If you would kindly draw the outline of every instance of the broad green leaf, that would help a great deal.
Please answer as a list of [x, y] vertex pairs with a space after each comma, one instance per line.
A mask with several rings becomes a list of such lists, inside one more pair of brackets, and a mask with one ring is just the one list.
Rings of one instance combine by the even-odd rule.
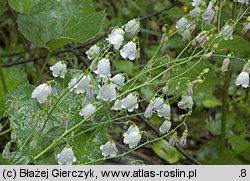
[[123, 72], [129, 75], [129, 76], [133, 76], [133, 75], [137, 74], [136, 69], [136, 67], [133, 62], [129, 61], [125, 61], [121, 60], [119, 61], [115, 61], [113, 62], [115, 67], [118, 72]]
[[249, 140], [247, 140], [250, 136], [248, 136], [244, 134], [239, 135], [233, 134], [228, 136], [229, 140], [230, 143], [232, 147], [236, 154], [239, 154], [245, 151], [250, 149], [250, 144]]
[[217, 99], [214, 97], [210, 98], [212, 99], [207, 99], [203, 101], [203, 106], [206, 108], [212, 108], [218, 106], [222, 105], [221, 104], [221, 102]]
[[[8, 117], [10, 121], [10, 126], [15, 129], [17, 137], [16, 141], [18, 150], [12, 154], [14, 162], [10, 164], [28, 164], [32, 157], [41, 152], [63, 133], [67, 129], [72, 127], [84, 119], [78, 114], [84, 105], [87, 104], [85, 96], [81, 94], [76, 95], [75, 93], [67, 90], [67, 85], [71, 78], [82, 73], [82, 71], [75, 71], [69, 70], [64, 81], [60, 78], [56, 79], [52, 86], [52, 93], [45, 104], [40, 105], [35, 99], [31, 98], [32, 91], [34, 90], [35, 86], [27, 84], [23, 85], [7, 94], [6, 108], [8, 111]], [[78, 163], [83, 163], [100, 158], [102, 156], [100, 152], [99, 148], [105, 141], [106, 129], [107, 113], [105, 109], [101, 109], [94, 117], [94, 119], [87, 120], [82, 126], [78, 127], [76, 132], [69, 135], [67, 143], [73, 147], [73, 149], [76, 153]], [[39, 159], [35, 161], [35, 164], [57, 164], [56, 156], [63, 148], [66, 145], [65, 140], [68, 138], [65, 138], [54, 152], [52, 150]], [[62, 99], [56, 107], [50, 116], [44, 130], [42, 132], [42, 128], [47, 118], [48, 112], [50, 111], [64, 91], [67, 91], [66, 95]], [[30, 142], [36, 137], [38, 137], [37, 142], [38, 143], [35, 149], [30, 149]], [[99, 101], [95, 105], [100, 106]], [[83, 151], [85, 155], [81, 155]], [[62, 126], [63, 124], [67, 127]]]
[[165, 160], [169, 163], [172, 164], [176, 163], [179, 159], [183, 159], [184, 157], [178, 150], [169, 144], [166, 140], [162, 139], [160, 141], [156, 142], [153, 146], [153, 151], [160, 157]]
[[100, 12], [96, 12], [91, 0], [62, 0], [58, 1], [52, 0], [41, 0], [31, 8], [30, 14], [19, 14], [17, 21], [19, 29], [26, 38], [37, 46], [53, 50], [64, 45], [75, 42], [79, 42], [82, 43], [96, 36], [101, 30], [105, 15], [104, 11]]
[[[27, 83], [27, 76], [25, 72], [19, 70], [19, 69], [12, 67], [14, 68], [4, 68], [3, 70], [5, 77], [6, 82], [8, 90], [9, 91], [10, 91], [20, 85]], [[0, 118], [2, 118], [4, 111], [5, 98], [5, 94], [3, 88], [2, 83], [0, 83]]]
[[8, 4], [9, 4], [11, 8], [20, 13], [29, 13], [30, 10], [33, 5], [39, 1], [40, 0], [8, 0]]
[[244, 55], [248, 55], [250, 52], [250, 42], [249, 42], [241, 37], [239, 36], [234, 36], [233, 40], [222, 41], [219, 45], [219, 49], [227, 49], [232, 51], [233, 52], [241, 54], [241, 57], [244, 57]]
[[6, 5], [6, 1], [4, 0], [0, 0], [0, 18]]

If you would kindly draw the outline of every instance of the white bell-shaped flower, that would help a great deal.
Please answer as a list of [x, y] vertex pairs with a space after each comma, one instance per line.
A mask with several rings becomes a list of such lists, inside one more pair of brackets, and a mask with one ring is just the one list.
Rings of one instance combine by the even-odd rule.
[[84, 106], [79, 113], [79, 115], [84, 117], [85, 118], [89, 117], [91, 115], [96, 111], [96, 107], [92, 104], [87, 104], [89, 105]]
[[106, 157], [109, 156], [111, 157], [116, 156], [118, 151], [115, 143], [112, 139], [111, 141], [109, 141], [103, 145], [100, 146], [100, 150], [102, 151], [102, 155]]
[[180, 30], [181, 32], [185, 31], [186, 28], [189, 23], [190, 23], [188, 19], [184, 17], [183, 17], [177, 21], [176, 25], [176, 29]]
[[127, 109], [129, 113], [130, 112], [132, 112], [135, 110], [133, 109], [138, 109], [139, 106], [138, 105], [137, 97], [135, 93], [131, 93], [129, 94], [128, 94], [126, 98], [122, 99], [121, 107], [124, 109]]
[[116, 90], [114, 85], [110, 83], [107, 83], [105, 84], [101, 87], [99, 92], [97, 96], [97, 99], [102, 99], [100, 100], [106, 101], [111, 100], [111, 101], [116, 99], [117, 93], [116, 95]]
[[102, 59], [98, 62], [97, 69], [95, 72], [100, 78], [106, 78], [111, 76], [110, 69], [110, 63], [109, 59], [105, 58]]
[[82, 74], [78, 76], [71, 79], [68, 85], [68, 89], [72, 90], [71, 91], [75, 89], [76, 94], [84, 93], [87, 92], [87, 91], [90, 87], [90, 81], [91, 79], [89, 75], [84, 75]]
[[52, 91], [51, 85], [48, 83], [44, 83], [42, 84], [41, 84], [33, 90], [31, 97], [35, 99], [37, 99], [37, 101], [41, 104], [45, 103], [47, 99], [48, 95], [50, 95]]
[[229, 58], [225, 58], [223, 61], [223, 63], [221, 69], [222, 74], [223, 73], [227, 71], [228, 71], [228, 67], [230, 63], [230, 62]]
[[242, 85], [242, 87], [247, 88], [249, 85], [249, 76], [248, 72], [244, 71], [242, 71], [237, 77], [235, 83], [237, 86]]
[[181, 109], [188, 109], [186, 108], [191, 109], [193, 106], [193, 101], [191, 96], [186, 96], [182, 97], [181, 101], [178, 102], [178, 107]]
[[113, 45], [115, 50], [119, 50], [124, 40], [124, 30], [120, 28], [117, 28], [113, 29], [106, 39], [109, 43]]
[[162, 124], [159, 129], [160, 133], [164, 134], [169, 132], [169, 131], [171, 127], [171, 122], [169, 120], [165, 120]]
[[203, 0], [193, 0], [192, 5], [192, 6], [196, 7], [200, 5], [202, 1]]
[[64, 61], [60, 61], [58, 62], [54, 65], [50, 67], [51, 72], [52, 70], [52, 75], [55, 77], [59, 77], [64, 78], [67, 71], [67, 63]]
[[100, 52], [101, 48], [97, 45], [96, 44], [92, 46], [91, 46], [87, 52], [86, 50], [86, 54], [88, 58], [88, 59], [92, 60], [96, 57], [97, 57]]
[[129, 21], [128, 21], [126, 25], [125, 23], [125, 31], [132, 34], [132, 35], [136, 36], [138, 33], [140, 29], [140, 24], [139, 19], [133, 19]]
[[179, 145], [181, 146], [185, 146], [187, 142], [188, 131], [186, 129], [183, 133], [181, 139], [180, 137]]
[[87, 92], [87, 91], [90, 87], [90, 81], [91, 79], [89, 75], [84, 75], [81, 80], [77, 83], [76, 88], [75, 90], [76, 94], [83, 93]]
[[202, 16], [204, 20], [208, 21], [209, 22], [210, 22], [214, 19], [215, 15], [216, 14], [214, 9], [213, 8], [213, 3], [214, 2], [210, 1], [205, 12], [204, 12]]
[[153, 108], [157, 111], [162, 109], [164, 103], [164, 99], [159, 97], [157, 97], [154, 101]]
[[230, 25], [227, 24], [223, 26], [221, 30], [221, 33], [224, 40], [232, 40], [233, 38], [233, 27]]
[[191, 31], [188, 29], [187, 29], [181, 34], [182, 36], [182, 41], [185, 41], [190, 39], [191, 37]]
[[112, 84], [117, 88], [119, 88], [123, 86], [125, 81], [125, 76], [121, 74], [117, 74], [111, 78], [110, 79]]
[[127, 131], [123, 134], [124, 138], [123, 143], [124, 141], [124, 143], [129, 145], [129, 148], [133, 148], [137, 146], [140, 141], [142, 136], [139, 129], [136, 125], [131, 125]]
[[[250, 22], [246, 22], [245, 24], [244, 22], [243, 32], [246, 33], [249, 29], [250, 31]], [[249, 18], [250, 20], [250, 17]]]
[[201, 12], [201, 11], [200, 7], [195, 7], [194, 9], [189, 12], [190, 16], [195, 17], [199, 17]]
[[65, 147], [61, 152], [61, 153], [57, 155], [58, 163], [60, 165], [72, 165], [75, 161], [76, 163], [76, 156], [75, 158], [74, 153], [71, 147], [67, 148], [69, 147]]
[[244, 5], [244, 3], [248, 5], [249, 4], [249, 0], [238, 0], [239, 3], [243, 3]]
[[155, 104], [152, 103], [148, 104], [148, 105], [144, 113], [144, 115], [146, 118], [150, 118], [152, 116], [153, 112], [153, 105]]
[[115, 111], [119, 110], [122, 110], [122, 105], [121, 107], [122, 101], [119, 99], [117, 99], [114, 104], [111, 108], [111, 110], [117, 110]]
[[129, 41], [126, 45], [125, 44], [121, 50], [120, 49], [120, 54], [122, 57], [122, 58], [126, 59], [135, 60], [136, 56], [137, 56], [137, 52], [136, 43], [132, 41]]
[[162, 108], [157, 110], [159, 118], [160, 117], [164, 117], [166, 119], [170, 117], [171, 113], [171, 108], [169, 104], [164, 103], [162, 107]]

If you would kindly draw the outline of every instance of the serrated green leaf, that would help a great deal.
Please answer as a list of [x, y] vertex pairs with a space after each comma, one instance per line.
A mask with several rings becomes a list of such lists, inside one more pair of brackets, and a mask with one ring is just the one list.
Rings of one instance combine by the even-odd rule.
[[40, 0], [8, 0], [8, 4], [9, 4], [11, 8], [20, 13], [29, 13], [30, 10], [32, 6], [38, 2]]
[[[7, 88], [9, 92], [10, 91], [15, 88], [19, 86], [20, 85], [27, 83], [27, 74], [24, 72], [19, 70], [19, 69], [13, 67], [11, 68], [4, 68], [3, 71], [5, 76]], [[0, 83], [0, 118], [2, 118], [4, 111], [5, 98], [5, 94], [2, 85], [2, 83]]]
[[222, 41], [219, 45], [218, 49], [227, 49], [233, 52], [241, 54], [241, 57], [243, 57], [243, 55], [248, 55], [250, 52], [250, 42], [246, 41], [246, 40], [239, 36], [234, 36], [233, 40]]
[[[65, 132], [66, 129], [69, 129], [84, 119], [78, 114], [86, 102], [86, 97], [82, 94], [75, 95], [74, 91], [68, 91], [66, 95], [56, 107], [50, 116], [44, 130], [42, 132], [42, 128], [47, 118], [48, 113], [52, 108], [63, 93], [64, 89], [67, 85], [71, 78], [82, 73], [82, 71], [73, 71], [69, 70], [66, 75], [65, 80], [59, 79], [55, 79], [56, 83], [52, 85], [52, 92], [45, 104], [40, 105], [35, 99], [31, 98], [32, 91], [34, 90], [35, 86], [27, 84], [19, 87], [7, 94], [6, 108], [8, 111], [8, 117], [10, 121], [10, 126], [15, 129], [17, 137], [16, 141], [18, 150], [16, 150], [16, 154], [12, 154], [13, 162], [10, 164], [26, 164], [31, 160], [33, 156], [37, 155], [52, 143], [56, 139]], [[67, 142], [76, 152], [77, 159], [79, 164], [99, 158], [101, 156], [99, 148], [106, 140], [105, 138], [106, 132], [105, 130], [106, 124], [104, 124], [107, 119], [107, 113], [105, 109], [103, 109], [96, 113], [93, 119], [87, 121], [77, 129], [76, 136], [70, 138]], [[52, 150], [38, 160], [35, 161], [35, 164], [56, 164], [56, 153]], [[29, 146], [31, 142], [38, 135], [37, 146], [32, 150]], [[67, 143], [61, 144], [60, 148], [62, 149]], [[62, 128], [62, 122], [67, 126]], [[79, 151], [84, 152], [84, 156], [77, 151]], [[97, 107], [101, 104], [97, 102]]]
[[42, 0], [35, 4], [32, 8], [29, 14], [19, 14], [17, 21], [19, 29], [26, 38], [37, 46], [53, 50], [66, 44], [76, 42], [80, 42], [82, 43], [96, 36], [101, 30], [105, 15], [105, 11], [97, 12], [96, 13], [91, 0], [63, 0], [59, 1], [49, 0]]

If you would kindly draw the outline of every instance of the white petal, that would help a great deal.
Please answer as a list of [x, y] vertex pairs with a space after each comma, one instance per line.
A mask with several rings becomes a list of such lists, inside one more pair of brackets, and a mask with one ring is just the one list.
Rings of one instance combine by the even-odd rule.
[[114, 84], [106, 84], [102, 86], [97, 97], [97, 99], [100, 99], [104, 101], [113, 100], [117, 99], [116, 98], [116, 91], [115, 86], [112, 85]]
[[135, 36], [138, 34], [140, 28], [140, 24], [138, 20], [134, 19], [132, 20], [130, 20], [125, 26], [125, 31], [130, 33]]
[[79, 113], [79, 115], [84, 117], [85, 118], [89, 117], [91, 114], [95, 112], [96, 108], [94, 105], [90, 104], [86, 105], [84, 108], [83, 107]]

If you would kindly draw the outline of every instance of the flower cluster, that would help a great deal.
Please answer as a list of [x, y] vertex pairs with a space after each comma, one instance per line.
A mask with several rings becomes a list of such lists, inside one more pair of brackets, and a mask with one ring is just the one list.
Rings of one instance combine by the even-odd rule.
[[[139, 102], [140, 97], [138, 92], [133, 92], [128, 89], [124, 92], [122, 92], [129, 79], [124, 72], [117, 72], [114, 76], [112, 73], [112, 63], [116, 55], [123, 59], [132, 61], [138, 58], [139, 50], [138, 34], [140, 30], [140, 26], [139, 19], [132, 19], [123, 26], [113, 28], [105, 40], [92, 46], [85, 52], [87, 57], [91, 62], [90, 68], [72, 77], [67, 86], [67, 90], [75, 95], [83, 95], [86, 99], [80, 110], [77, 110], [79, 115], [85, 120], [94, 120], [96, 111], [98, 110], [98, 106], [97, 102], [109, 106], [113, 112], [120, 111], [124, 111], [127, 115], [139, 109]], [[175, 129], [170, 130], [172, 126], [171, 119], [171, 110], [170, 101], [167, 95], [167, 88], [162, 95], [158, 92], [151, 96], [144, 113], [144, 119], [150, 119], [155, 114], [161, 119], [161, 123], [158, 134], [165, 136], [171, 136], [168, 143], [174, 147], [177, 143], [181, 146], [186, 146], [188, 134], [188, 129], [184, 121], [185, 128], [179, 140]], [[212, 25], [217, 21], [218, 11], [219, 10], [215, 0], [210, 1], [207, 3], [201, 0], [192, 0], [192, 6], [194, 7], [187, 16], [180, 18], [177, 22], [175, 27], [182, 37], [182, 41], [190, 40], [195, 31], [200, 20], [204, 21], [210, 25]], [[218, 35], [214, 36], [213, 31], [203, 31], [198, 34], [190, 44], [196, 48], [207, 49], [202, 56], [208, 58], [212, 56], [215, 51], [217, 46], [206, 46], [206, 42], [215, 37], [221, 40], [232, 40], [235, 27], [235, 22], [227, 22], [220, 30], [218, 27]], [[202, 73], [193, 81], [188, 80], [186, 90], [182, 91], [180, 95], [182, 95], [177, 105], [177, 109], [182, 109], [183, 112], [187, 112], [184, 116], [190, 115], [194, 106], [193, 95], [193, 88], [195, 84], [204, 81], [200, 78], [210, 70], [204, 69]], [[131, 149], [136, 148], [141, 140], [143, 133], [136, 124], [132, 123], [125, 133], [123, 133], [123, 142]], [[46, 103], [52, 93], [52, 81], [38, 85], [33, 91], [31, 97], [35, 99], [41, 104]], [[72, 147], [65, 147], [57, 156], [58, 164], [63, 164], [70, 165], [77, 161]], [[250, 67], [248, 61], [244, 66], [241, 73], [236, 77], [235, 84], [247, 88], [249, 85], [249, 79]], [[100, 146], [100, 151], [104, 157], [115, 157], [118, 152], [115, 141], [111, 140]], [[67, 62], [61, 61], [50, 67], [53, 77], [64, 79], [67, 72]], [[229, 70], [231, 55], [230, 53], [223, 61], [221, 69], [222, 75]], [[250, 18], [248, 17], [247, 21], [244, 25], [243, 32], [246, 33], [250, 28]], [[7, 157], [9, 153], [7, 147], [3, 154]], [[248, 1], [238, 1], [239, 3], [248, 4]], [[35, 139], [32, 146], [35, 147]]]

